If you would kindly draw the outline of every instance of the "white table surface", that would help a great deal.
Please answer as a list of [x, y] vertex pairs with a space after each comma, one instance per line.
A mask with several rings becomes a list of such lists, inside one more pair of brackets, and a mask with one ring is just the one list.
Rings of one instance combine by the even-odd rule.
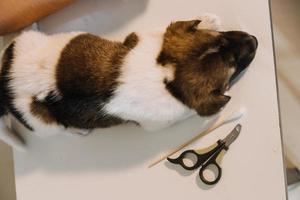
[[[229, 104], [222, 113], [229, 112], [243, 105], [247, 108], [247, 114], [240, 122], [243, 126], [241, 134], [222, 160], [223, 177], [217, 185], [210, 187], [203, 185], [199, 180], [198, 171], [186, 172], [180, 167], [173, 166], [165, 161], [148, 170], [147, 165], [153, 160], [177, 145], [182, 143], [200, 131], [199, 119], [195, 117], [158, 133], [146, 133], [142, 129], [132, 126], [123, 126], [99, 131], [88, 137], [70, 137], [62, 134], [49, 138], [39, 138], [27, 133], [29, 148], [27, 153], [14, 152], [14, 158], [17, 196], [18, 200], [54, 200], [144, 199], [176, 199], [243, 200], [285, 200], [286, 196], [278, 107], [272, 45], [269, 8], [268, 0], [254, 0], [250, 1], [242, 0], [148, 0], [101, 0], [97, 1], [80, 1], [64, 10], [46, 18], [39, 23], [39, 29], [49, 33], [74, 30], [82, 30], [110, 37], [123, 37], [132, 31], [149, 29], [167, 25], [173, 20], [194, 18], [205, 12], [215, 13], [220, 16], [226, 29], [240, 29], [249, 32], [258, 37], [259, 45], [256, 57], [249, 69], [236, 85], [230, 91], [232, 98]], [[223, 127], [203, 138], [189, 147], [205, 147], [223, 137], [235, 126], [234, 122]]]

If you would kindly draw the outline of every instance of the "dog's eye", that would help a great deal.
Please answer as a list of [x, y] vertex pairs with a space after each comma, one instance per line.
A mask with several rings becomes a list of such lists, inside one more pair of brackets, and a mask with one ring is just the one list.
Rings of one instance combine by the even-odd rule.
[[220, 41], [220, 46], [223, 47], [229, 46], [228, 45], [229, 43], [227, 39], [223, 38], [221, 38]]
[[229, 57], [229, 61], [231, 64], [235, 64], [236, 60], [234, 56], [232, 55], [230, 56]]
[[221, 88], [217, 88], [217, 89], [212, 90], [211, 94], [212, 92], [212, 94], [217, 96], [221, 94], [222, 93], [222, 89]]

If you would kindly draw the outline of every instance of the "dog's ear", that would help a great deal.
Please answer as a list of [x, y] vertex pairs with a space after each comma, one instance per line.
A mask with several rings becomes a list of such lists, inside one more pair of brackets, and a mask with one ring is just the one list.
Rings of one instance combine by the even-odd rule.
[[198, 28], [197, 28], [198, 26], [201, 22], [201, 20], [189, 20], [191, 21], [186, 21], [187, 26], [186, 31], [191, 32], [196, 32]]
[[198, 24], [201, 23], [201, 20], [195, 19], [197, 20], [181, 21], [172, 22], [169, 26], [167, 30], [171, 33], [174, 34], [179, 33], [192, 32], [196, 32], [198, 29]]
[[123, 43], [123, 45], [124, 45], [130, 49], [133, 49], [137, 44], [139, 40], [139, 39], [136, 33], [133, 32], [129, 34], [125, 39]]
[[209, 116], [215, 114], [230, 101], [231, 97], [223, 94], [217, 94], [219, 95], [213, 94], [212, 94], [208, 96], [207, 97], [199, 106], [196, 110], [199, 115], [202, 116]]

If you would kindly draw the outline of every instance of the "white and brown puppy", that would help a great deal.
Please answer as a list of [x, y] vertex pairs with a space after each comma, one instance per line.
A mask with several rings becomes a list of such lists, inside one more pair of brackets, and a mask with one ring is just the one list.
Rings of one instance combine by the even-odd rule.
[[58, 133], [66, 129], [83, 134], [93, 129], [108, 127], [128, 122], [134, 122], [149, 130], [156, 130], [167, 126], [197, 113], [201, 116], [208, 116], [217, 113], [231, 98], [223, 94], [231, 80], [247, 67], [255, 56], [257, 41], [255, 37], [240, 31], [221, 32], [217, 30], [218, 18], [205, 16], [203, 20], [179, 21], [172, 23], [161, 33], [132, 33], [126, 37], [124, 42], [109, 41], [98, 36], [82, 32], [75, 32], [50, 35], [32, 31], [22, 33], [5, 49], [2, 59], [0, 82], [0, 116], [5, 120], [1, 120], [1, 134], [12, 134], [13, 128], [8, 125], [12, 116], [29, 129], [43, 135]]

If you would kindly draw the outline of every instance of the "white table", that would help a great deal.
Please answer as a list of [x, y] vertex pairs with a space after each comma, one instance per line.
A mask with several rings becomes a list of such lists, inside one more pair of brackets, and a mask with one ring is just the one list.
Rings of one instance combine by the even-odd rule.
[[[219, 15], [227, 29], [240, 29], [254, 34], [259, 39], [259, 46], [256, 58], [245, 75], [231, 90], [232, 100], [223, 112], [229, 112], [238, 107], [243, 106], [247, 107], [247, 114], [240, 122], [243, 126], [242, 133], [225, 156], [222, 163], [223, 173], [221, 181], [213, 187], [207, 187], [199, 181], [198, 170], [187, 174], [182, 168], [173, 166], [164, 161], [154, 168], [148, 169], [147, 165], [154, 159], [198, 133], [201, 128], [196, 117], [157, 133], [147, 133], [139, 128], [132, 126], [123, 126], [99, 131], [91, 136], [83, 138], [60, 135], [44, 139], [27, 134], [27, 139], [30, 147], [27, 153], [14, 152], [17, 195], [18, 200], [61, 200], [136, 199], [176, 199], [243, 200], [286, 200], [286, 193], [278, 112], [278, 107], [272, 45], [269, 6], [267, 0], [254, 0], [250, 1], [242, 0], [163, 0], [117, 0], [113, 1], [103, 0], [101, 1], [80, 1], [64, 10], [45, 19], [39, 23], [39, 28], [49, 33], [73, 30], [83, 30], [111, 37], [123, 37], [131, 31], [167, 25], [172, 20], [193, 18], [205, 12], [210, 12]], [[204, 147], [223, 137], [234, 127], [234, 123], [225, 126], [205, 137], [189, 147]]]

